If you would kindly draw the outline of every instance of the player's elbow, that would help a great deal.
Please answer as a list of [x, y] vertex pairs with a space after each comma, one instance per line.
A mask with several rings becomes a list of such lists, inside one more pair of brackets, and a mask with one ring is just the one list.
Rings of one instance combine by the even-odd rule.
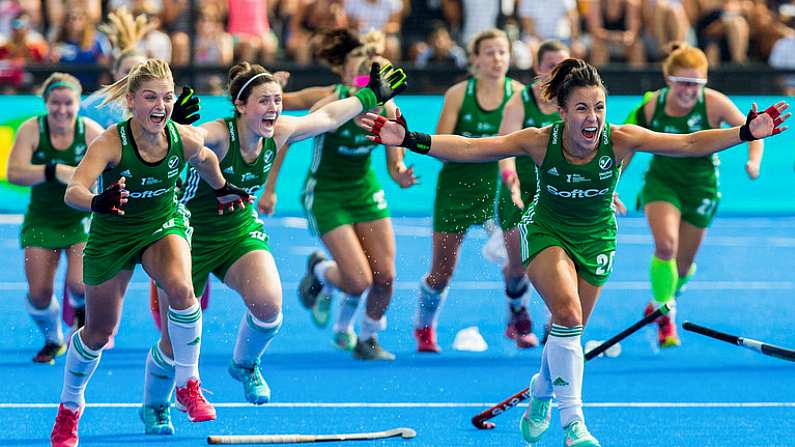
[[31, 182], [28, 182], [24, 173], [24, 169], [18, 166], [14, 165], [9, 165], [6, 173], [8, 182], [12, 184], [24, 186], [28, 186]]

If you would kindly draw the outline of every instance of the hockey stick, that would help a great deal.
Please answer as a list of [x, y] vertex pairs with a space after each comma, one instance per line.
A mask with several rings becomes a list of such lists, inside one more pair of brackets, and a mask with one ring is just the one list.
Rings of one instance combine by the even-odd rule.
[[208, 436], [207, 441], [208, 444], [276, 444], [302, 443], [366, 440], [384, 439], [394, 437], [400, 437], [404, 439], [414, 438], [416, 434], [415, 430], [403, 427], [379, 432], [359, 433], [310, 435], [302, 434], [266, 435], [219, 435]]
[[785, 348], [769, 344], [753, 339], [740, 337], [704, 327], [690, 322], [684, 322], [682, 325], [683, 329], [732, 344], [734, 344], [770, 356], [789, 361], [795, 361], [795, 351]]
[[[660, 317], [669, 313], [674, 306], [674, 301], [669, 301], [661, 306], [653, 312], [603, 343], [585, 354], [585, 362], [592, 359], [635, 332]], [[488, 420], [514, 407], [531, 396], [529, 388], [526, 388], [476, 415], [471, 419], [471, 423], [477, 428], [482, 430], [487, 429], [493, 429], [496, 425]]]

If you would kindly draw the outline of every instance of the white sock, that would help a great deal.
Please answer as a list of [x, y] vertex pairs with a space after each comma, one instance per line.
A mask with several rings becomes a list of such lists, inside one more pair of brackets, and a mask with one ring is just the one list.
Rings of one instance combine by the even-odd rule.
[[85, 295], [83, 294], [81, 295], [73, 293], [69, 291], [68, 286], [65, 289], [65, 295], [69, 301], [70, 305], [75, 309], [84, 308], [85, 306]]
[[582, 387], [584, 363], [584, 358], [581, 343], [582, 326], [568, 327], [553, 324], [551, 332], [545, 346], [547, 352], [549, 369], [555, 396], [558, 402], [561, 425], [565, 427], [575, 420], [585, 421], [582, 409]]
[[45, 338], [49, 342], [60, 344], [64, 344], [64, 339], [60, 321], [60, 306], [58, 300], [52, 295], [49, 305], [43, 309], [37, 309], [31, 303], [29, 297], [26, 298], [27, 310], [30, 316]]
[[331, 267], [336, 265], [336, 262], [332, 260], [326, 260], [317, 263], [313, 269], [313, 273], [316, 279], [325, 285], [330, 282], [326, 277], [326, 271]]
[[176, 372], [175, 374], [176, 386], [183, 387], [191, 377], [199, 380], [198, 362], [201, 342], [202, 324], [202, 317], [200, 305], [198, 301], [187, 309], [179, 310], [169, 307], [168, 314], [168, 328], [173, 349]]
[[87, 384], [100, 362], [102, 350], [93, 350], [86, 346], [80, 336], [82, 329], [75, 332], [72, 336], [70, 346], [66, 355], [66, 360], [64, 368], [64, 381], [62, 390], [60, 400], [65, 406], [72, 410], [77, 410], [85, 406], [85, 402], [84, 395]]
[[373, 337], [374, 337], [380, 332], [386, 329], [387, 325], [387, 319], [385, 315], [378, 320], [374, 320], [365, 314], [362, 320], [361, 325], [361, 329], [358, 337], [362, 340], [368, 340]]
[[156, 343], [149, 351], [147, 357], [145, 371], [144, 396], [144, 405], [151, 406], [169, 405], [175, 385], [174, 381], [175, 375], [175, 369], [174, 360], [166, 356], [160, 348], [159, 343]]
[[529, 281], [526, 275], [514, 278], [509, 278], [506, 284], [506, 290], [505, 290], [509, 305], [513, 311], [517, 311], [526, 306], [529, 287]]
[[442, 305], [446, 298], [448, 293], [449, 287], [445, 287], [442, 291], [437, 291], [431, 288], [427, 283], [427, 279], [425, 277], [420, 281], [418, 295], [418, 304], [417, 313], [415, 319], [415, 327], [419, 328], [428, 327], [436, 327], [438, 320], [438, 316], [440, 312]]
[[251, 367], [258, 361], [282, 326], [283, 317], [281, 312], [272, 321], [266, 322], [257, 319], [247, 310], [241, 320], [237, 338], [232, 358], [234, 363], [239, 366]]
[[553, 388], [550, 376], [547, 345], [545, 345], [542, 352], [541, 367], [534, 383], [533, 389], [531, 390], [533, 397], [544, 400], [553, 398]]
[[333, 326], [333, 330], [336, 332], [348, 331], [352, 328], [355, 315], [361, 300], [361, 295], [345, 295], [345, 296], [340, 304], [339, 312], [336, 320]]

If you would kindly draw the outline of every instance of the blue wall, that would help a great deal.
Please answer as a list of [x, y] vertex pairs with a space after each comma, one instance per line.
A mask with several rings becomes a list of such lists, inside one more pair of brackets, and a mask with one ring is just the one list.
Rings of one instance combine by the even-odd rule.
[[[747, 146], [741, 145], [721, 153], [721, 182], [722, 199], [718, 214], [795, 214], [795, 195], [791, 191], [793, 176], [793, 132], [787, 132], [766, 142], [761, 179], [751, 182], [743, 168], [747, 157]], [[415, 170], [421, 178], [421, 184], [403, 191], [393, 183], [386, 172], [384, 151], [375, 151], [374, 163], [394, 215], [431, 215], [436, 177], [441, 163], [432, 158], [408, 153], [406, 163], [415, 165]], [[299, 201], [302, 184], [311, 156], [311, 140], [292, 145], [277, 185], [278, 202], [277, 215], [299, 215], [303, 214]], [[398, 103], [413, 129], [433, 133], [442, 104], [442, 98], [438, 96], [406, 96], [398, 98]], [[620, 193], [627, 206], [633, 206], [650, 156], [640, 155], [633, 160], [631, 167], [622, 177], [619, 187]], [[40, 108], [41, 100], [36, 97], [0, 97], [0, 125], [13, 120], [23, 113], [28, 114]], [[610, 96], [607, 117], [610, 122], [622, 123], [629, 110], [637, 104], [641, 97]], [[217, 97], [202, 97], [202, 113], [203, 121], [225, 116], [232, 111], [228, 99]], [[26, 204], [25, 194], [8, 188], [0, 190], [0, 212], [22, 212]], [[757, 98], [733, 97], [741, 110], [747, 110], [753, 100], [765, 107], [781, 98], [763, 97]]]

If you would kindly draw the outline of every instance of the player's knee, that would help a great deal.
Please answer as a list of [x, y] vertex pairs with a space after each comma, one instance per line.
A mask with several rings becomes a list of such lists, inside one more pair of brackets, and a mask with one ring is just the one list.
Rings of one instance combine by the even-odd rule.
[[115, 325], [96, 325], [92, 327], [87, 324], [82, 330], [82, 340], [87, 347], [95, 351], [101, 350], [109, 341], [113, 335]]
[[567, 327], [573, 327], [582, 325], [582, 310], [580, 306], [573, 303], [570, 305], [558, 306], [553, 312], [553, 323]]
[[666, 260], [673, 259], [676, 255], [676, 241], [673, 239], [666, 238], [662, 240], [656, 241], [655, 246], [655, 256], [662, 260]]
[[175, 309], [185, 309], [195, 304], [197, 301], [192, 285], [188, 281], [176, 280], [170, 282], [163, 287], [168, 297], [169, 306]]
[[38, 309], [42, 309], [47, 307], [50, 303], [53, 298], [53, 286], [33, 286], [29, 288], [28, 298], [32, 306]]
[[258, 320], [264, 322], [271, 322], [277, 319], [282, 312], [282, 307], [281, 302], [275, 302], [271, 300], [263, 300], [248, 306], [249, 312]]
[[377, 287], [383, 289], [392, 289], [393, 285], [394, 285], [395, 273], [393, 270], [388, 270], [386, 271], [379, 271], [373, 272], [373, 287]]
[[362, 275], [353, 278], [349, 278], [346, 282], [345, 287], [342, 288], [344, 292], [350, 295], [361, 295], [368, 289], [372, 286], [373, 282], [372, 277]]
[[71, 280], [67, 282], [67, 289], [70, 295], [75, 296], [85, 296], [85, 286], [82, 282], [78, 280]]

